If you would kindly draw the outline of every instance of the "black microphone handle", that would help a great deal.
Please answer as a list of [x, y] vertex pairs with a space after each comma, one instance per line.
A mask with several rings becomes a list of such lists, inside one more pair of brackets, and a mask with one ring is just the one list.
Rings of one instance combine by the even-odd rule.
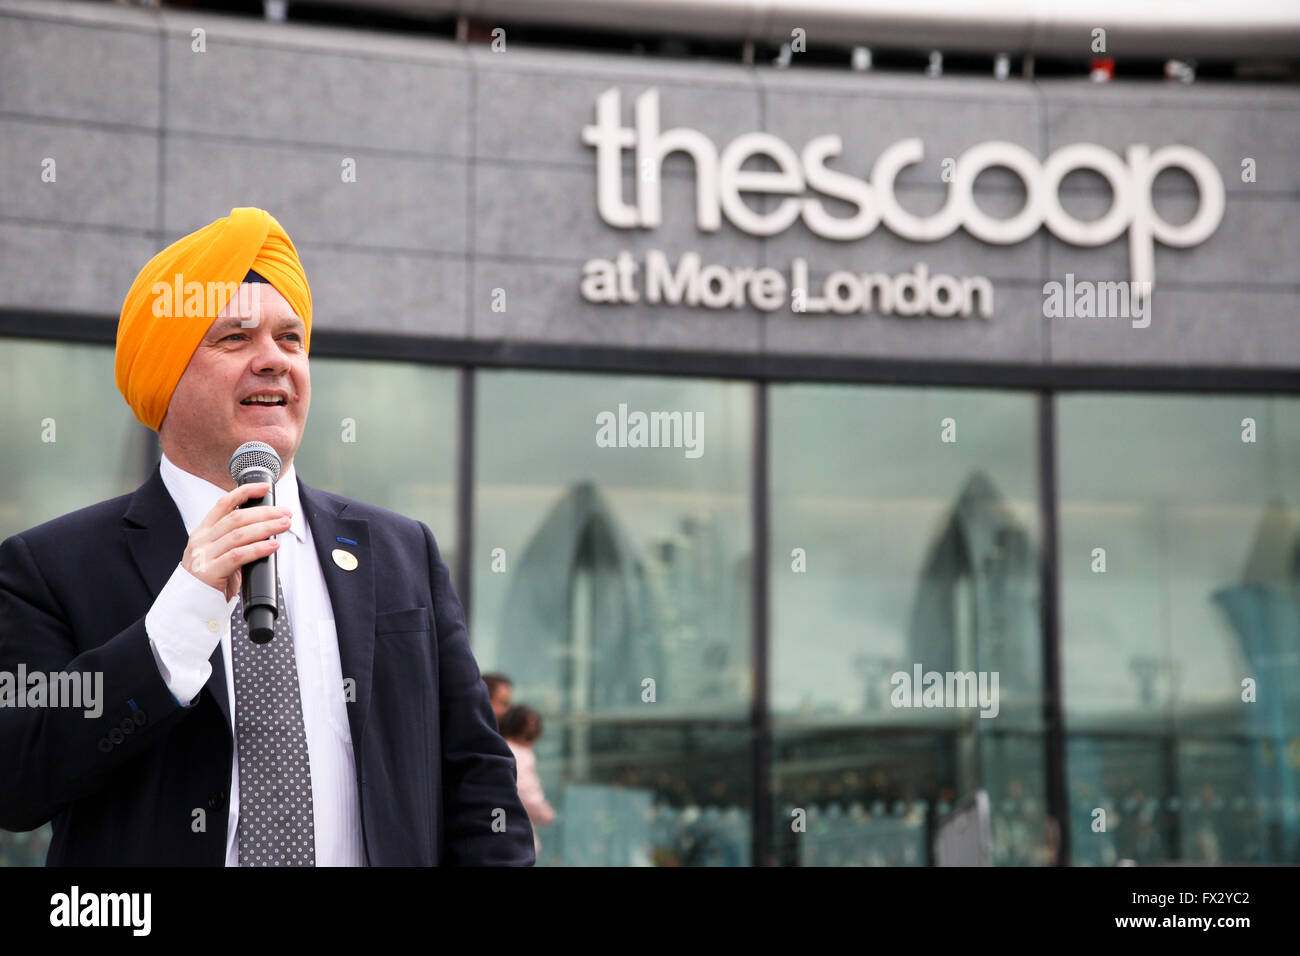
[[[250, 640], [256, 644], [265, 644], [273, 638], [278, 611], [276, 597], [276, 582], [277, 576], [276, 553], [272, 552], [243, 566], [241, 589], [245, 618], [248, 625]], [[244, 508], [275, 504], [273, 482], [268, 494], [260, 498], [252, 498], [239, 507]]]

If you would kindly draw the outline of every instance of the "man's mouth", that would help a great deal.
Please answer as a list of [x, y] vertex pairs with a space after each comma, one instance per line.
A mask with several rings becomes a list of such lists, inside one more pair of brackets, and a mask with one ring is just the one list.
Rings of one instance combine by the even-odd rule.
[[274, 407], [287, 405], [284, 395], [272, 394], [256, 394], [241, 401], [240, 404], [246, 406]]

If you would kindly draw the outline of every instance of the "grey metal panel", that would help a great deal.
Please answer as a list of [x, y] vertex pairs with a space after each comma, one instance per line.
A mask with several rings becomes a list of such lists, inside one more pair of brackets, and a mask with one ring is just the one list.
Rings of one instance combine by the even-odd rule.
[[[166, 32], [189, 37], [197, 27], [212, 35], [215, 31], [228, 40], [275, 47], [304, 53], [333, 53], [349, 56], [377, 56], [385, 60], [462, 66], [466, 56], [465, 48], [441, 39], [431, 44], [427, 35], [397, 32], [367, 28], [351, 29], [344, 24], [314, 24], [301, 21], [285, 22], [270, 21], [258, 16], [239, 15], [167, 5], [152, 12], [151, 17]], [[0, 0], [1, 4], [16, 0]]]
[[[1300, 193], [1300, 98], [1293, 94], [1279, 100], [1273, 88], [1238, 85], [1225, 88], [1223, 84], [1197, 84], [1192, 88], [1179, 87], [1175, 96], [1167, 89], [1157, 96], [1136, 84], [1124, 84], [1125, 97], [1108, 90], [1096, 90], [1097, 96], [1084, 97], [1046, 85], [1044, 114], [1049, 152], [1069, 143], [1086, 142], [1107, 146], [1122, 156], [1131, 144], [1145, 144], [1153, 150], [1166, 145], [1185, 144], [1205, 154], [1219, 170], [1228, 194], [1252, 195], [1263, 191]], [[1163, 176], [1158, 183], [1159, 189], [1191, 189], [1190, 179], [1173, 180]], [[1243, 181], [1242, 160], [1255, 159], [1255, 183]]]
[[[958, 360], [1038, 363], [1043, 355], [1043, 321], [1041, 317], [1041, 292], [1038, 288], [995, 283], [995, 310], [992, 318], [915, 318], [875, 315], [835, 316], [774, 312], [765, 316], [764, 347], [767, 352], [919, 360]], [[814, 271], [809, 278], [815, 283], [821, 277]]]
[[306, 244], [301, 236], [295, 240], [313, 295], [313, 328], [375, 332], [387, 332], [461, 338], [467, 335], [465, 296], [467, 264], [459, 257], [319, 248]]
[[[116, 10], [104, 16], [70, 18], [63, 5], [0, 3], [0, 111], [44, 117], [155, 128], [160, 124], [159, 89], [159, 37], [147, 18], [134, 12]], [[79, 4], [72, 11], [85, 13]]]
[[73, 311], [99, 314], [116, 321], [126, 293], [139, 270], [160, 248], [156, 241], [143, 234], [84, 227], [71, 227], [28, 223], [0, 222], [0, 306]]
[[[495, 60], [481, 53], [476, 58], [477, 157], [488, 159], [511, 159], [567, 163], [594, 168], [595, 149], [582, 143], [582, 128], [595, 122], [596, 97], [610, 88], [619, 89], [623, 127], [633, 127], [635, 99], [651, 86], [659, 90], [661, 131], [683, 126], [707, 131], [719, 146], [741, 134], [761, 128], [759, 99], [751, 82], [738, 83], [734, 73], [730, 83], [719, 83], [716, 71], [698, 71], [699, 79], [693, 81], [689, 71], [661, 69], [647, 76], [619, 69], [611, 57], [600, 58], [604, 69], [580, 73], [547, 71], [518, 65], [515, 53]], [[676, 152], [664, 158], [664, 174], [686, 174], [692, 168], [690, 158]], [[630, 170], [634, 150], [624, 150], [624, 162]]]
[[1101, 363], [1118, 365], [1194, 365], [1280, 367], [1300, 365], [1300, 335], [1296, 334], [1295, 293], [1221, 290], [1209, 293], [1196, 290], [1156, 287], [1149, 328], [1133, 328], [1130, 319], [1060, 318], [1050, 320], [1050, 353], [1054, 364]]
[[206, 52], [193, 52], [190, 31], [174, 30], [166, 35], [166, 124], [170, 129], [226, 136], [232, 141], [255, 139], [398, 150], [465, 156], [469, 146], [465, 118], [469, 106], [468, 79], [464, 67], [457, 63], [429, 62], [341, 49], [300, 49], [276, 42], [276, 34], [254, 40], [227, 26], [229, 20], [207, 18]]
[[[158, 138], [153, 133], [121, 129], [117, 130], [23, 119], [0, 119], [0, 217], [15, 217], [68, 225], [87, 224], [146, 230], [154, 227], [157, 206], [158, 172]], [[55, 182], [45, 182], [42, 177], [46, 159], [54, 160]]]
[[[296, 241], [362, 248], [462, 253], [465, 246], [466, 165], [462, 160], [414, 158], [367, 151], [234, 143], [208, 138], [172, 137], [167, 141], [166, 158], [165, 226], [169, 235], [180, 236], [227, 214], [234, 206], [261, 206], [273, 214]], [[343, 182], [343, 160], [355, 160], [356, 180]]]
[[754, 83], [749, 71], [738, 70], [735, 62], [691, 58], [667, 60], [657, 57], [632, 56], [574, 48], [561, 51], [544, 46], [512, 43], [507, 35], [504, 51], [495, 52], [490, 45], [476, 44], [466, 46], [463, 53], [476, 70], [511, 69], [534, 73], [547, 73], [579, 77], [607, 78], [617, 76], [628, 82], [638, 79], [642, 82], [672, 82], [680, 85], [729, 86], [748, 88]]

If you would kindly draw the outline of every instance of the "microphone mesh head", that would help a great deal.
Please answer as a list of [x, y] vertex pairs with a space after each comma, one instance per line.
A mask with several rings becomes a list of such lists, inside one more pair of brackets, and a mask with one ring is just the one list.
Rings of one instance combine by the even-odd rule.
[[229, 467], [230, 473], [237, 485], [254, 481], [267, 480], [266, 474], [273, 485], [278, 480], [282, 465], [279, 455], [269, 444], [258, 441], [250, 441], [239, 446], [230, 458]]

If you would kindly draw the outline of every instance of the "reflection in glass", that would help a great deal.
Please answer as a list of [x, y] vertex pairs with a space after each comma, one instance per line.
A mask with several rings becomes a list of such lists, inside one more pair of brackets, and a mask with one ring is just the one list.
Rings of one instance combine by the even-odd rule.
[[[514, 682], [513, 699], [542, 711], [546, 728], [536, 747], [539, 773], [559, 817], [542, 837], [541, 865], [743, 865], [750, 853], [750, 479], [753, 390], [744, 384], [626, 376], [493, 372], [478, 375], [472, 635], [481, 668], [506, 672]], [[703, 454], [689, 458], [682, 447], [603, 447], [596, 442], [598, 414], [619, 408], [703, 414]]]
[[[0, 339], [0, 460], [0, 540], [75, 510], [136, 490], [158, 457], [153, 432], [137, 421], [114, 384], [114, 349], [107, 346]], [[48, 824], [28, 833], [14, 834], [0, 831], [0, 865], [43, 865], [51, 832]]]
[[[773, 771], [776, 805], [774, 850], [783, 864], [927, 865], [935, 831], [958, 802], [983, 788], [991, 799], [994, 862], [1001, 864], [1049, 863], [1043, 777], [1040, 575], [1035, 397], [971, 390], [799, 385], [771, 388], [771, 534], [772, 704], [776, 741]], [[804, 808], [807, 831], [794, 830], [793, 812]]]
[[[548, 513], [518, 559], [505, 599], [500, 653], [518, 671], [545, 687], [562, 689], [567, 696], [562, 710], [572, 712], [634, 707], [640, 702], [641, 686], [626, 679], [628, 674], [663, 675], [663, 650], [659, 644], [655, 618], [657, 609], [646, 567], [628, 536], [592, 482], [575, 485]], [[676, 688], [665, 686], [655, 702], [668, 702]]]
[[459, 407], [457, 370], [407, 363], [316, 358], [311, 361], [311, 405], [302, 442], [295, 458], [295, 470], [306, 484], [382, 507], [424, 522], [435, 536], [443, 560], [456, 575], [455, 483]]
[[0, 436], [5, 452], [0, 458], [0, 539], [80, 508], [136, 490], [157, 458], [154, 433], [137, 421], [114, 384], [114, 350], [107, 346], [0, 339]]
[[[1247, 736], [1256, 746], [1235, 748], [1234, 758], [1256, 753], [1255, 759], [1248, 761], [1256, 804], [1264, 801], [1257, 814], [1258, 842], [1272, 846], [1279, 860], [1300, 861], [1300, 803], [1296, 789], [1300, 779], [1300, 560], [1300, 539], [1284, 505], [1278, 500], [1267, 506], [1240, 581], [1216, 591], [1213, 599], [1228, 620], [1237, 639], [1252, 686], [1244, 689]], [[1209, 845], [1217, 854], [1218, 844], [1210, 827]]]
[[[1296, 530], [1300, 510], [1300, 401], [1266, 396], [1071, 395], [1058, 399], [1063, 655], [1073, 856], [1080, 863], [1177, 860], [1232, 863], [1300, 862], [1300, 806], [1296, 806], [1300, 763], [1300, 543]], [[1099, 809], [1107, 813], [1104, 833], [1091, 825]]]

